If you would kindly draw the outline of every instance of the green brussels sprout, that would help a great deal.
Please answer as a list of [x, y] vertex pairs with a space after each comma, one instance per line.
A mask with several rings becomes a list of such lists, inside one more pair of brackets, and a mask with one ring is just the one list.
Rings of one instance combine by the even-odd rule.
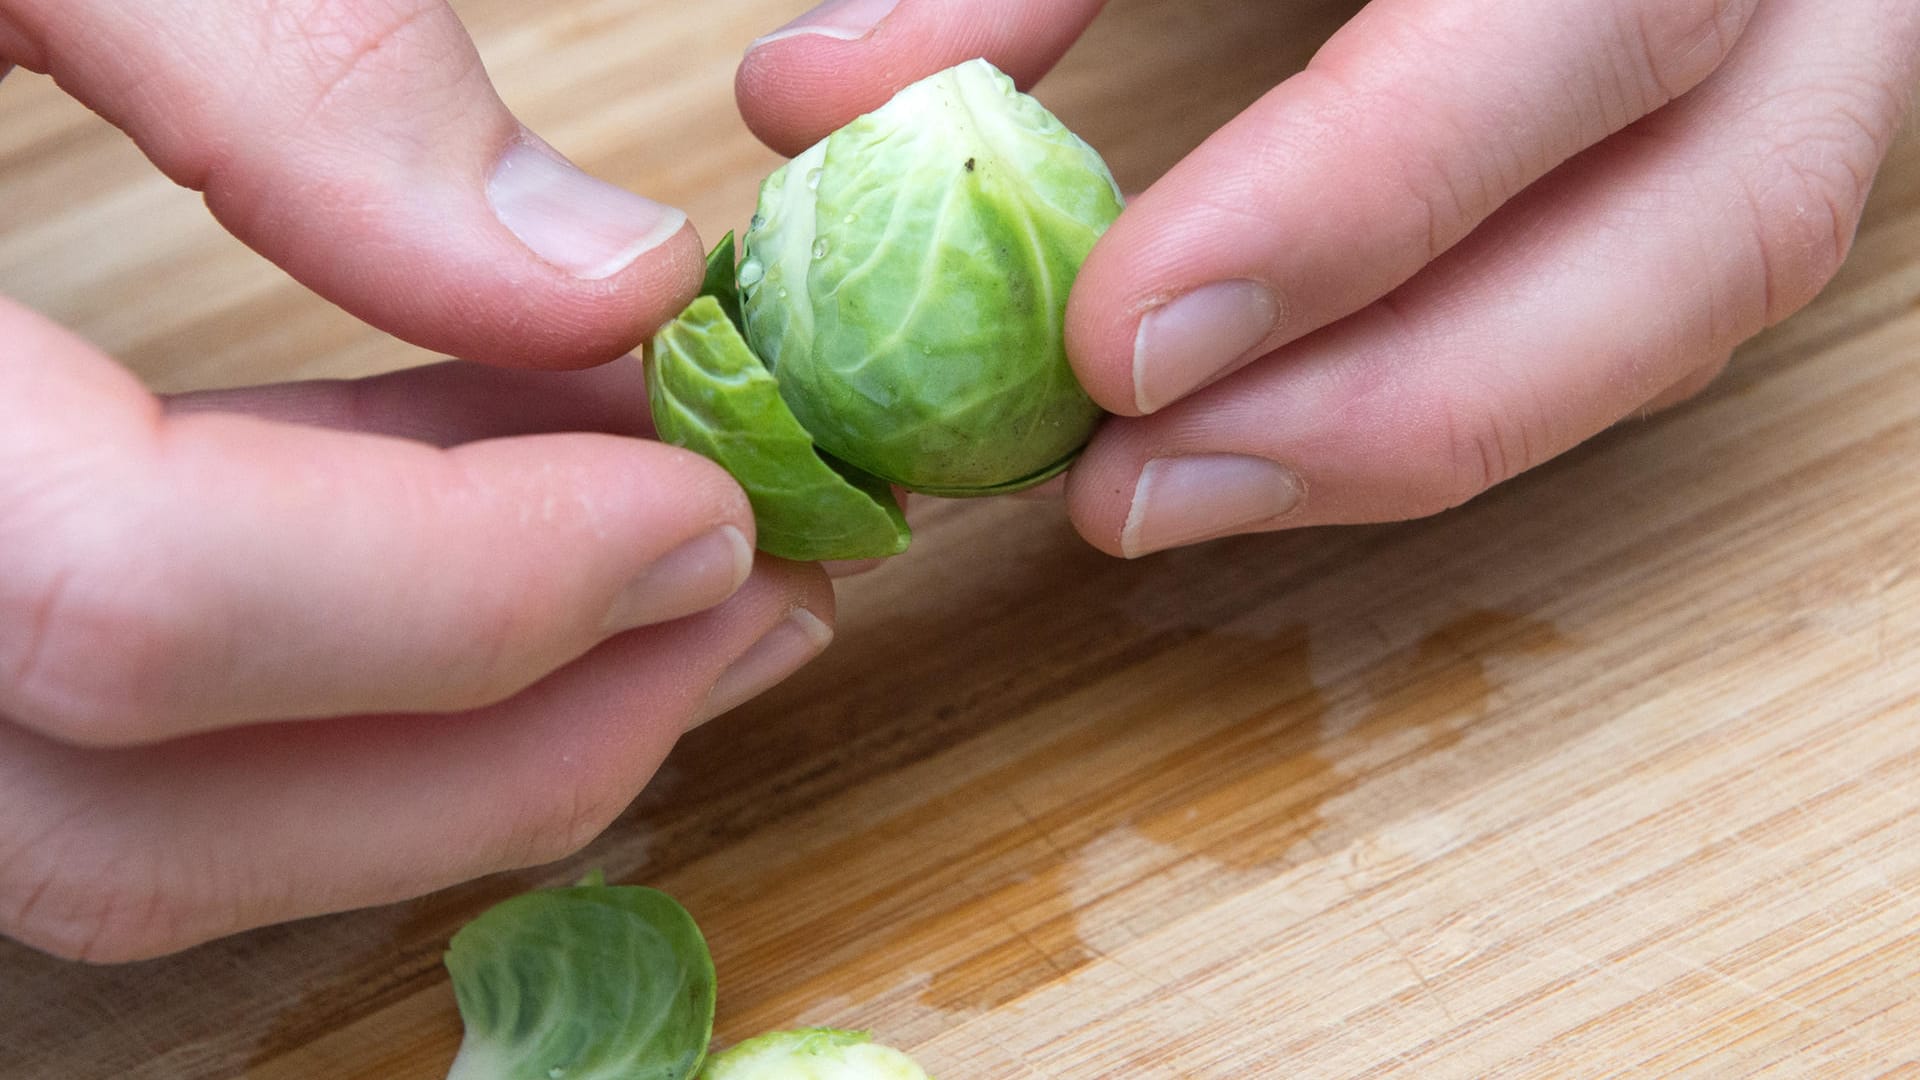
[[867, 1032], [817, 1028], [764, 1034], [742, 1042], [721, 1054], [709, 1058], [698, 1080], [929, 1080], [928, 1074], [902, 1052], [872, 1042]]
[[[763, 551], [794, 558], [864, 558], [898, 553], [908, 538], [886, 485], [948, 497], [996, 494], [1033, 486], [1066, 469], [1103, 415], [1074, 379], [1063, 345], [1063, 317], [1070, 286], [1093, 244], [1122, 210], [1119, 191], [1100, 156], [990, 64], [976, 59], [910, 85], [879, 109], [848, 124], [767, 177], [736, 274], [729, 280], [732, 244], [725, 240], [710, 260], [706, 307], [697, 306], [660, 334], [648, 354], [649, 377], [678, 379], [672, 403], [654, 396], [655, 424], [663, 439], [706, 453], [735, 475], [753, 498]], [[792, 424], [767, 402], [766, 386], [710, 355], [723, 349], [737, 361], [742, 348], [765, 365]], [[878, 498], [882, 512], [847, 513], [854, 497]], [[735, 393], [754, 395], [750, 409], [724, 403]], [[813, 446], [809, 455], [792, 436], [797, 429]]]

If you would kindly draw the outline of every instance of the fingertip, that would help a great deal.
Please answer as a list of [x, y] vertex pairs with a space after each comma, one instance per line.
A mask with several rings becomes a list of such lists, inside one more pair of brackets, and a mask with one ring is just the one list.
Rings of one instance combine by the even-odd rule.
[[756, 552], [754, 578], [779, 591], [791, 607], [804, 608], [817, 618], [831, 631], [836, 625], [837, 609], [832, 577], [822, 564], [799, 562], [775, 557]]
[[[696, 521], [738, 528], [750, 545], [756, 538], [751, 504], [741, 486], [724, 468], [695, 451], [655, 441], [602, 434], [581, 433], [540, 435], [472, 444], [454, 449], [454, 453], [477, 452], [492, 444], [508, 457], [523, 452], [515, 449], [533, 440], [553, 449], [576, 442], [590, 468], [604, 461], [619, 461], [632, 478], [623, 497], [632, 509], [646, 513], [649, 523], [641, 532], [655, 532], [671, 521]], [[611, 449], [609, 457], [599, 456]]]
[[898, 90], [923, 77], [968, 60], [984, 56], [1026, 90], [1050, 70], [1103, 6], [1104, 0], [1065, 0], [1041, 5], [1022, 0], [983, 0], [962, 4], [906, 0], [829, 0], [751, 44], [736, 74], [735, 89], [740, 112], [755, 135], [777, 152], [794, 156], [853, 119], [884, 104]]
[[[830, 645], [835, 633], [835, 614], [831, 584], [819, 566], [772, 560], [755, 573], [762, 580], [762, 596], [748, 600], [763, 609], [756, 621], [761, 627], [751, 643], [736, 655], [711, 683], [703, 700], [688, 720], [687, 728], [699, 726], [765, 693], [820, 655]], [[767, 599], [774, 601], [769, 612]]]
[[757, 541], [755, 520], [748, 496], [735, 478], [717, 463], [693, 451], [664, 444], [648, 442], [648, 446], [656, 446], [694, 473], [698, 490], [712, 508], [715, 517], [739, 529], [751, 548]]
[[1076, 274], [1063, 317], [1063, 339], [1078, 381], [1099, 406], [1116, 416], [1137, 417], [1147, 411], [1140, 406], [1134, 375], [1135, 351], [1141, 320], [1146, 311], [1178, 294], [1164, 265], [1153, 256], [1156, 251], [1178, 253], [1181, 246], [1159, 239], [1167, 227], [1167, 208], [1153, 187], [1129, 200], [1121, 214], [1095, 244]]
[[[485, 207], [495, 219], [500, 241], [466, 253], [447, 249], [416, 269], [422, 301], [402, 306], [371, 296], [363, 315], [428, 349], [490, 365], [551, 371], [574, 370], [604, 364], [641, 347], [656, 330], [679, 314], [698, 294], [706, 260], [701, 239], [683, 213], [593, 178], [568, 179], [554, 181], [554, 190], [540, 194], [489, 182]], [[568, 196], [568, 188], [603, 189], [600, 203]], [[627, 228], [616, 220], [622, 206], [632, 209]], [[503, 160], [502, 172], [515, 170]]]
[[288, 160], [217, 172], [205, 188], [208, 207], [234, 234], [282, 266], [293, 278], [376, 327], [433, 352], [499, 366], [566, 371], [606, 362], [634, 349], [696, 296], [705, 266], [701, 240], [684, 213], [582, 171], [508, 119], [505, 136], [468, 134], [477, 144], [462, 154], [450, 147], [432, 159], [411, 158], [398, 170], [348, 170], [313, 150], [285, 150]]
[[1065, 497], [1069, 518], [1075, 529], [1089, 545], [1111, 556], [1125, 558], [1121, 538], [1127, 516], [1133, 481], [1126, 464], [1097, 439], [1065, 478]]
[[890, 80], [845, 78], [844, 71], [863, 70], [867, 59], [857, 44], [814, 36], [777, 38], [770, 35], [750, 47], [735, 74], [736, 105], [749, 130], [768, 147], [788, 158], [796, 156], [854, 118], [881, 106], [898, 87]]
[[1076, 277], [1064, 318], [1065, 344], [1079, 380], [1098, 404], [1116, 415], [1136, 417], [1160, 411], [1280, 345], [1297, 330], [1295, 306], [1259, 264], [1260, 246], [1244, 239], [1228, 243], [1223, 220], [1165, 181], [1134, 199], [1094, 247]]
[[1096, 244], [1095, 253], [1082, 267], [1070, 293], [1063, 321], [1064, 345], [1076, 378], [1088, 395], [1104, 410], [1117, 416], [1136, 417], [1143, 415], [1134, 388], [1130, 343], [1137, 333], [1140, 311], [1109, 287], [1098, 256], [1100, 249]]
[[901, 0], [827, 0], [750, 43], [735, 74], [736, 103], [749, 129], [769, 147], [786, 156], [795, 156], [851, 120], [880, 106], [901, 87], [921, 76], [896, 71], [889, 58], [925, 51], [915, 41], [923, 35], [925, 8], [910, 5], [895, 18]]

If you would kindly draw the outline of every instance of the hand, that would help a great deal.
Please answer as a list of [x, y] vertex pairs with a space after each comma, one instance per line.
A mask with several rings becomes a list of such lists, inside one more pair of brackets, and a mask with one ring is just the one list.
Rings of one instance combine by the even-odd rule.
[[[1067, 309], [1066, 342], [1082, 383], [1117, 418], [1104, 426], [1067, 481], [1069, 507], [1078, 528], [1098, 548], [1128, 556], [1242, 531], [1413, 518], [1454, 506], [1635, 413], [1682, 401], [1711, 382], [1738, 343], [1808, 303], [1839, 267], [1920, 69], [1920, 8], [1901, 0], [1572, 0], [1568, 3], [1372, 0], [1296, 75], [1275, 88], [1136, 199], [1087, 261]], [[775, 148], [792, 153], [919, 76], [982, 53], [1024, 84], [1037, 80], [1102, 6], [1098, 0], [832, 0], [749, 50], [736, 84], [746, 119]]]
[[[152, 955], [255, 925], [410, 896], [493, 870], [551, 860], [580, 846], [622, 810], [684, 729], [776, 681], [818, 651], [830, 634], [831, 593], [818, 567], [750, 562], [753, 527], [745, 497], [722, 471], [694, 455], [644, 440], [645, 392], [634, 359], [564, 374], [449, 364], [380, 378], [155, 399], [103, 355], [25, 310], [0, 300], [0, 932], [63, 956], [112, 961]], [[0, 0], [0, 58], [43, 71], [126, 130], [171, 178], [200, 190], [221, 222], [319, 293], [414, 343], [506, 366], [576, 368], [613, 360], [688, 301], [702, 276], [700, 244], [680, 213], [588, 178], [521, 128], [496, 97], [460, 24], [437, 0]]]

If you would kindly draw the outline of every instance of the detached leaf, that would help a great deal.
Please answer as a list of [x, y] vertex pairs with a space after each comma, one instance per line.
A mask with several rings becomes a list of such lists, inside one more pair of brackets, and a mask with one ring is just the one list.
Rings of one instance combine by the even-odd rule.
[[666, 894], [638, 886], [609, 886], [593, 883], [530, 893], [498, 904], [454, 934], [444, 958], [467, 1031], [448, 1080], [687, 1080], [701, 1066], [711, 1034], [715, 999], [715, 973], [708, 947], [689, 913]]
[[708, 256], [700, 295], [714, 297], [736, 329], [743, 329], [743, 321], [740, 294], [736, 279], [736, 258], [734, 233], [730, 230], [715, 246]]
[[694, 450], [721, 465], [741, 484], [753, 506], [760, 549], [778, 557], [804, 561], [876, 558], [897, 554], [906, 549], [911, 535], [898, 504], [885, 484], [850, 468], [843, 474], [823, 459], [782, 398], [777, 382], [751, 350], [716, 297], [702, 296], [657, 334], [646, 354], [646, 375], [655, 430], [663, 441]]

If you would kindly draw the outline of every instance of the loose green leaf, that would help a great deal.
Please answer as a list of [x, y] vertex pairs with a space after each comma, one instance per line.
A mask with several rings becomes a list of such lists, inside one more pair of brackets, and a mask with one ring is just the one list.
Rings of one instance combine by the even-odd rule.
[[699, 1080], [929, 1080], [928, 1074], [902, 1052], [872, 1042], [867, 1032], [816, 1028], [764, 1034], [743, 1042], [709, 1060]]
[[715, 997], [715, 972], [707, 946], [689, 913], [664, 893], [636, 886], [594, 884], [522, 894], [495, 906], [454, 934], [445, 957], [466, 1033], [448, 1080], [687, 1080], [701, 1066], [711, 1034]]
[[885, 484], [855, 470], [838, 471], [817, 453], [812, 439], [784, 402], [774, 378], [753, 353], [715, 297], [701, 297], [657, 334], [646, 354], [647, 381], [656, 432], [663, 441], [694, 450], [722, 465], [741, 485], [753, 505], [760, 549], [776, 556], [803, 561], [875, 558], [897, 554], [905, 549], [911, 536], [900, 507]]

